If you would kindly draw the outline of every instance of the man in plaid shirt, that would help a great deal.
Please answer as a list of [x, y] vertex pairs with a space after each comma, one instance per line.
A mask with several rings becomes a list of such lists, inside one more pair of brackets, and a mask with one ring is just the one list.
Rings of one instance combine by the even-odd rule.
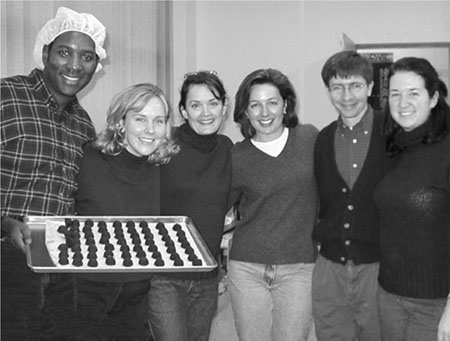
[[106, 34], [104, 26], [91, 14], [81, 13], [63, 7], [57, 10], [56, 16], [45, 24], [37, 36], [34, 52], [34, 57], [37, 67], [27, 76], [17, 76], [1, 79], [0, 125], [1, 139], [1, 213], [2, 217], [1, 276], [2, 307], [1, 322], [1, 337], [6, 340], [21, 340], [39, 338], [52, 338], [65, 339], [69, 331], [62, 325], [71, 312], [72, 307], [73, 279], [71, 275], [41, 275], [33, 273], [27, 266], [25, 252], [26, 244], [31, 243], [29, 227], [21, 220], [28, 215], [68, 215], [73, 214], [77, 174], [84, 144], [95, 138], [95, 131], [89, 116], [77, 101], [76, 94], [88, 84], [96, 71], [102, 69], [99, 60], [107, 57], [103, 45]]

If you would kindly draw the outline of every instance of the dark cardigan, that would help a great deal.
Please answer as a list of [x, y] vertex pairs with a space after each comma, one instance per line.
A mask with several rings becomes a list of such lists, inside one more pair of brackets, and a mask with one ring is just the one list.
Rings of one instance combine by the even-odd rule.
[[364, 164], [360, 174], [352, 189], [348, 187], [338, 170], [335, 158], [334, 141], [335, 132], [337, 127], [337, 121], [332, 122], [320, 132], [315, 147], [315, 170], [319, 193], [320, 206], [318, 223], [313, 230], [313, 239], [321, 245], [320, 254], [329, 260], [345, 264], [349, 258], [356, 264], [367, 264], [379, 261], [379, 219], [376, 207], [372, 197], [373, 191], [384, 175], [388, 166], [388, 159], [385, 153], [385, 141], [382, 135], [382, 126], [384, 119], [384, 115], [378, 112], [374, 112], [374, 119], [370, 144]]

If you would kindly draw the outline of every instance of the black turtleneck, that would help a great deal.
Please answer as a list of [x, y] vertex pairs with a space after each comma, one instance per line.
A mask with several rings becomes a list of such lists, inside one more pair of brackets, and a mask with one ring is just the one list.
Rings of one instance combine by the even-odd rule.
[[375, 202], [380, 213], [380, 244], [381, 256], [379, 274], [379, 283], [387, 292], [408, 297], [433, 299], [446, 297], [450, 289], [449, 206], [449, 184], [450, 168], [449, 163], [450, 147], [448, 134], [440, 141], [429, 144], [421, 142], [429, 130], [428, 123], [409, 132], [402, 132], [398, 139], [399, 146], [405, 150], [395, 156], [395, 165], [379, 184], [374, 193]]
[[208, 135], [199, 135], [193, 130], [189, 124], [184, 124], [177, 128], [175, 132], [175, 139], [182, 140], [186, 139], [186, 143], [187, 142], [198, 150], [203, 152], [208, 153], [212, 152], [218, 143], [218, 134], [216, 133]]
[[[147, 157], [138, 157], [131, 154], [125, 149], [117, 156], [106, 155], [88, 145], [85, 149], [80, 168], [78, 179], [78, 192], [76, 196], [76, 211], [78, 215], [95, 216], [101, 215], [112, 216], [149, 216], [160, 215], [160, 209], [159, 194], [160, 190], [159, 167], [147, 163]], [[111, 282], [126, 282], [151, 278], [149, 273], [117, 273], [79, 274], [79, 277], [94, 281]]]
[[76, 212], [80, 215], [114, 215], [133, 216], [156, 215], [160, 215], [159, 193], [160, 189], [159, 182], [159, 167], [147, 163], [147, 157], [138, 157], [131, 154], [125, 149], [118, 156], [109, 156], [87, 145], [82, 160], [78, 180], [78, 192], [76, 196]]
[[[187, 123], [175, 129], [174, 136], [180, 147], [180, 152], [172, 158], [168, 164], [161, 167], [161, 214], [166, 215], [182, 215], [191, 217], [214, 257], [218, 260], [225, 216], [227, 210], [227, 203], [231, 179], [231, 163], [230, 150], [233, 144], [228, 137], [216, 134], [202, 136], [195, 133]], [[206, 278], [217, 275], [217, 271], [202, 273], [180, 273], [171, 275], [183, 278]]]
[[430, 130], [432, 125], [431, 121], [428, 121], [411, 131], [406, 131], [402, 130], [398, 137], [398, 144], [401, 149], [407, 149], [405, 148], [416, 146], [424, 142]]

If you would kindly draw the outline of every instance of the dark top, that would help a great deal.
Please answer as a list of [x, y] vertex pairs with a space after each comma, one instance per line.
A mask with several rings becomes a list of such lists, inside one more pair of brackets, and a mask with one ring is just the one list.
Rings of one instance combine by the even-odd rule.
[[420, 142], [424, 132], [420, 127], [409, 133], [403, 133], [401, 144], [407, 147], [397, 158], [395, 166], [386, 176], [377, 188], [374, 194], [376, 203], [380, 210], [381, 226], [380, 244], [381, 252], [379, 283], [388, 292], [406, 297], [434, 299], [446, 297], [450, 290], [450, 222], [449, 217], [450, 205], [449, 198], [450, 168], [449, 163], [450, 147], [449, 134], [440, 142], [425, 145]]
[[356, 264], [367, 264], [379, 261], [379, 219], [376, 207], [372, 197], [373, 191], [384, 175], [388, 166], [388, 159], [385, 152], [385, 141], [381, 131], [385, 115], [374, 111], [374, 118], [372, 136], [364, 164], [354, 185], [351, 190], [340, 174], [336, 164], [334, 144], [337, 121], [333, 122], [319, 133], [315, 148], [315, 168], [320, 200], [319, 220], [313, 231], [313, 237], [320, 245], [320, 254], [329, 260], [344, 264], [350, 259]]
[[287, 142], [282, 151], [276, 158], [265, 153], [253, 145], [251, 141], [247, 139], [235, 145], [232, 151], [233, 163], [233, 179], [231, 201], [240, 198], [238, 209], [241, 217], [234, 232], [230, 255], [230, 259], [240, 261], [264, 264], [282, 264], [311, 263], [315, 261], [316, 254], [311, 234], [316, 219], [317, 199], [317, 191], [314, 174], [313, 159], [313, 150], [318, 131], [313, 125], [299, 125], [294, 128], [290, 128]]
[[[89, 216], [145, 216], [160, 215], [160, 206], [159, 195], [160, 187], [159, 178], [160, 174], [158, 166], [151, 165], [147, 163], [148, 156], [138, 157], [131, 154], [125, 149], [117, 156], [106, 155], [88, 145], [85, 149], [78, 178], [78, 192], [76, 196], [76, 211], [78, 215]], [[79, 274], [80, 277], [98, 281], [108, 281], [113, 282], [138, 280], [151, 277], [149, 273], [115, 273], [113, 274]]]
[[[231, 158], [230, 151], [233, 144], [228, 137], [218, 134], [202, 136], [196, 134], [187, 123], [174, 130], [174, 137], [180, 148], [180, 152], [172, 158], [168, 164], [161, 166], [161, 214], [166, 215], [183, 215], [191, 218], [215, 259], [219, 259], [225, 216], [227, 212], [227, 204], [231, 181]], [[173, 273], [168, 276], [186, 279], [197, 279], [215, 277], [218, 273], [218, 268], [210, 272]]]

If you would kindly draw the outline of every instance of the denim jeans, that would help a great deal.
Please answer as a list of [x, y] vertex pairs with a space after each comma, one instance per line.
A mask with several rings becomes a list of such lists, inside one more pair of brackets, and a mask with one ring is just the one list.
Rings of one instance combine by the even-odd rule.
[[311, 280], [314, 264], [308, 264], [268, 265], [230, 260], [228, 264], [228, 284], [237, 332], [241, 341], [273, 341], [307, 340], [312, 327], [311, 286]]
[[317, 260], [312, 279], [313, 286], [312, 293], [313, 310], [317, 339], [321, 341], [343, 340], [374, 341], [380, 341], [381, 337], [377, 302], [376, 295], [378, 286], [377, 282], [379, 263], [358, 265], [349, 262], [345, 265], [333, 262], [319, 255]]
[[152, 277], [149, 294], [149, 321], [153, 337], [157, 341], [208, 341], [212, 320], [217, 309], [218, 291], [218, 277], [207, 279], [197, 280], [177, 279], [162, 275], [156, 275]]
[[447, 302], [447, 298], [437, 299], [421, 299], [411, 298], [390, 294], [379, 286], [378, 295], [378, 301], [382, 334], [382, 339], [386, 341], [394, 340], [397, 341], [436, 341], [439, 322], [443, 314]]
[[76, 340], [123, 340], [144, 341], [148, 340], [150, 334], [147, 322], [147, 294], [150, 286], [149, 279], [127, 282], [97, 282], [78, 277], [76, 281], [77, 285], [77, 318], [75, 322], [77, 327], [77, 333]]

